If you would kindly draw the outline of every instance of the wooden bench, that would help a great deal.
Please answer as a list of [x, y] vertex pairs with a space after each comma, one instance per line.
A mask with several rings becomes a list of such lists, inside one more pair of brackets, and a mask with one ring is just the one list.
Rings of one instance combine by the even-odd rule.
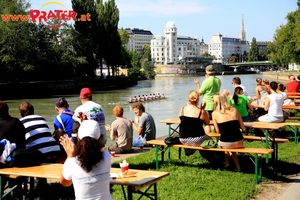
[[147, 141], [147, 143], [155, 146], [155, 149], [156, 169], [159, 169], [159, 163], [158, 159], [159, 155], [159, 151], [161, 151], [161, 162], [163, 165], [164, 159], [164, 154], [167, 149], [169, 149], [169, 147], [184, 148], [199, 150], [211, 151], [230, 152], [242, 153], [253, 154], [255, 159], [254, 160], [254, 166], [255, 172], [254, 177], [256, 185], [259, 182], [258, 175], [260, 176], [260, 181], [262, 178], [262, 162], [259, 162], [259, 160], [262, 161], [262, 156], [265, 155], [271, 154], [274, 150], [273, 149], [265, 148], [243, 148], [233, 149], [213, 148], [208, 148], [189, 146], [180, 144], [172, 145], [166, 145], [163, 140], [149, 140], [151, 141]]

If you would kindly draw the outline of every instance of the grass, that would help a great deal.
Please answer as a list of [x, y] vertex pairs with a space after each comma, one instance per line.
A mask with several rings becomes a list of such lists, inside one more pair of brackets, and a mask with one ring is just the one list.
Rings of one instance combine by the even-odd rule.
[[[158, 194], [158, 199], [166, 200], [197, 200], [201, 199], [208, 200], [248, 200], [253, 197], [259, 192], [261, 187], [257, 187], [254, 182], [254, 165], [247, 155], [239, 155], [239, 159], [242, 169], [241, 173], [236, 172], [213, 167], [197, 152], [188, 157], [183, 154], [181, 160], [178, 159], [178, 148], [171, 149], [171, 162], [165, 162], [158, 171], [165, 171], [170, 172], [170, 176], [163, 179], [157, 184]], [[260, 186], [264, 186], [267, 182], [278, 181], [289, 181], [288, 176], [300, 173], [300, 151], [299, 144], [294, 144], [292, 137], [289, 143], [279, 144], [278, 156], [279, 160], [275, 168], [269, 167], [263, 169], [263, 182], [260, 183]], [[73, 187], [65, 188], [57, 183], [51, 183], [45, 191], [37, 191], [34, 199], [47, 199], [51, 200], [60, 199], [74, 199]], [[140, 155], [126, 159], [130, 164], [130, 169], [134, 169], [155, 170], [155, 148]], [[121, 186], [111, 186], [111, 192], [114, 200], [124, 200]], [[245, 141], [244, 144], [247, 147], [259, 147], [264, 148], [264, 142], [249, 142]], [[278, 136], [287, 136], [294, 135], [287, 130], [282, 130]], [[113, 163], [111, 167], [119, 167], [119, 163]], [[135, 193], [133, 199], [139, 199]]]

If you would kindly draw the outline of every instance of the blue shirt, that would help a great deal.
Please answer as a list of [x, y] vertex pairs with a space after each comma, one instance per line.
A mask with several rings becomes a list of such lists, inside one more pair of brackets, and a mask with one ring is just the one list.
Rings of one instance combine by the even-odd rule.
[[[56, 116], [54, 119], [54, 128], [55, 130], [62, 129], [64, 133], [67, 133], [69, 137], [71, 137], [73, 124], [73, 119], [72, 117], [74, 113], [70, 110], [69, 109], [65, 109], [61, 114]], [[59, 117], [61, 119], [61, 123], [59, 119]]]

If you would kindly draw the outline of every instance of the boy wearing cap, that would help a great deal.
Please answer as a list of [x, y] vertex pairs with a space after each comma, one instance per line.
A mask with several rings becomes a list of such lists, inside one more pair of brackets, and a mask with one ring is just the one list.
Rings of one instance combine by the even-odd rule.
[[79, 97], [82, 104], [75, 109], [73, 117], [74, 121], [73, 128], [73, 133], [77, 133], [82, 120], [86, 119], [90, 120], [94, 120], [98, 122], [100, 128], [101, 138], [103, 145], [105, 145], [107, 139], [106, 135], [105, 122], [105, 113], [103, 107], [99, 104], [95, 103], [92, 99], [92, 93], [90, 89], [91, 88], [82, 88], [80, 93], [80, 97]]
[[212, 115], [211, 115], [214, 109], [213, 97], [215, 93], [219, 92], [221, 87], [221, 80], [218, 78], [214, 76], [215, 70], [213, 65], [208, 65], [206, 68], [206, 78], [203, 82], [201, 88], [199, 81], [196, 79], [194, 79], [194, 82], [197, 86], [197, 90], [199, 94], [199, 95], [203, 95], [203, 102], [207, 103], [206, 104], [205, 110], [206, 110], [209, 116], [210, 120], [212, 120]]
[[69, 109], [69, 105], [66, 99], [64, 98], [59, 98], [58, 100], [57, 98], [55, 105], [55, 109], [58, 114], [54, 119], [53, 124], [54, 122], [54, 131], [53, 135], [58, 142], [59, 139], [61, 135], [66, 134], [70, 137], [71, 137], [73, 124], [73, 119], [72, 117], [74, 113], [70, 110]]

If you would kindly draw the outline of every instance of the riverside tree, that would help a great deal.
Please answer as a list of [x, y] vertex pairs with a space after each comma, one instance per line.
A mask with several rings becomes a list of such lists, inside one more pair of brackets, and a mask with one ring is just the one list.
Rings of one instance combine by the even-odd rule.
[[300, 0], [297, 1], [297, 6], [298, 6], [297, 10], [293, 12], [289, 12], [286, 17], [287, 21], [287, 23], [281, 25], [277, 28], [273, 37], [273, 41], [272, 42], [268, 44], [268, 55], [270, 59], [272, 62], [281, 66], [286, 66], [290, 63], [295, 63], [299, 64], [300, 62], [300, 40], [299, 36], [300, 32]]
[[248, 56], [248, 60], [249, 62], [258, 61], [259, 59], [259, 49], [256, 42], [256, 38], [254, 37], [253, 37], [251, 42], [251, 46]]

